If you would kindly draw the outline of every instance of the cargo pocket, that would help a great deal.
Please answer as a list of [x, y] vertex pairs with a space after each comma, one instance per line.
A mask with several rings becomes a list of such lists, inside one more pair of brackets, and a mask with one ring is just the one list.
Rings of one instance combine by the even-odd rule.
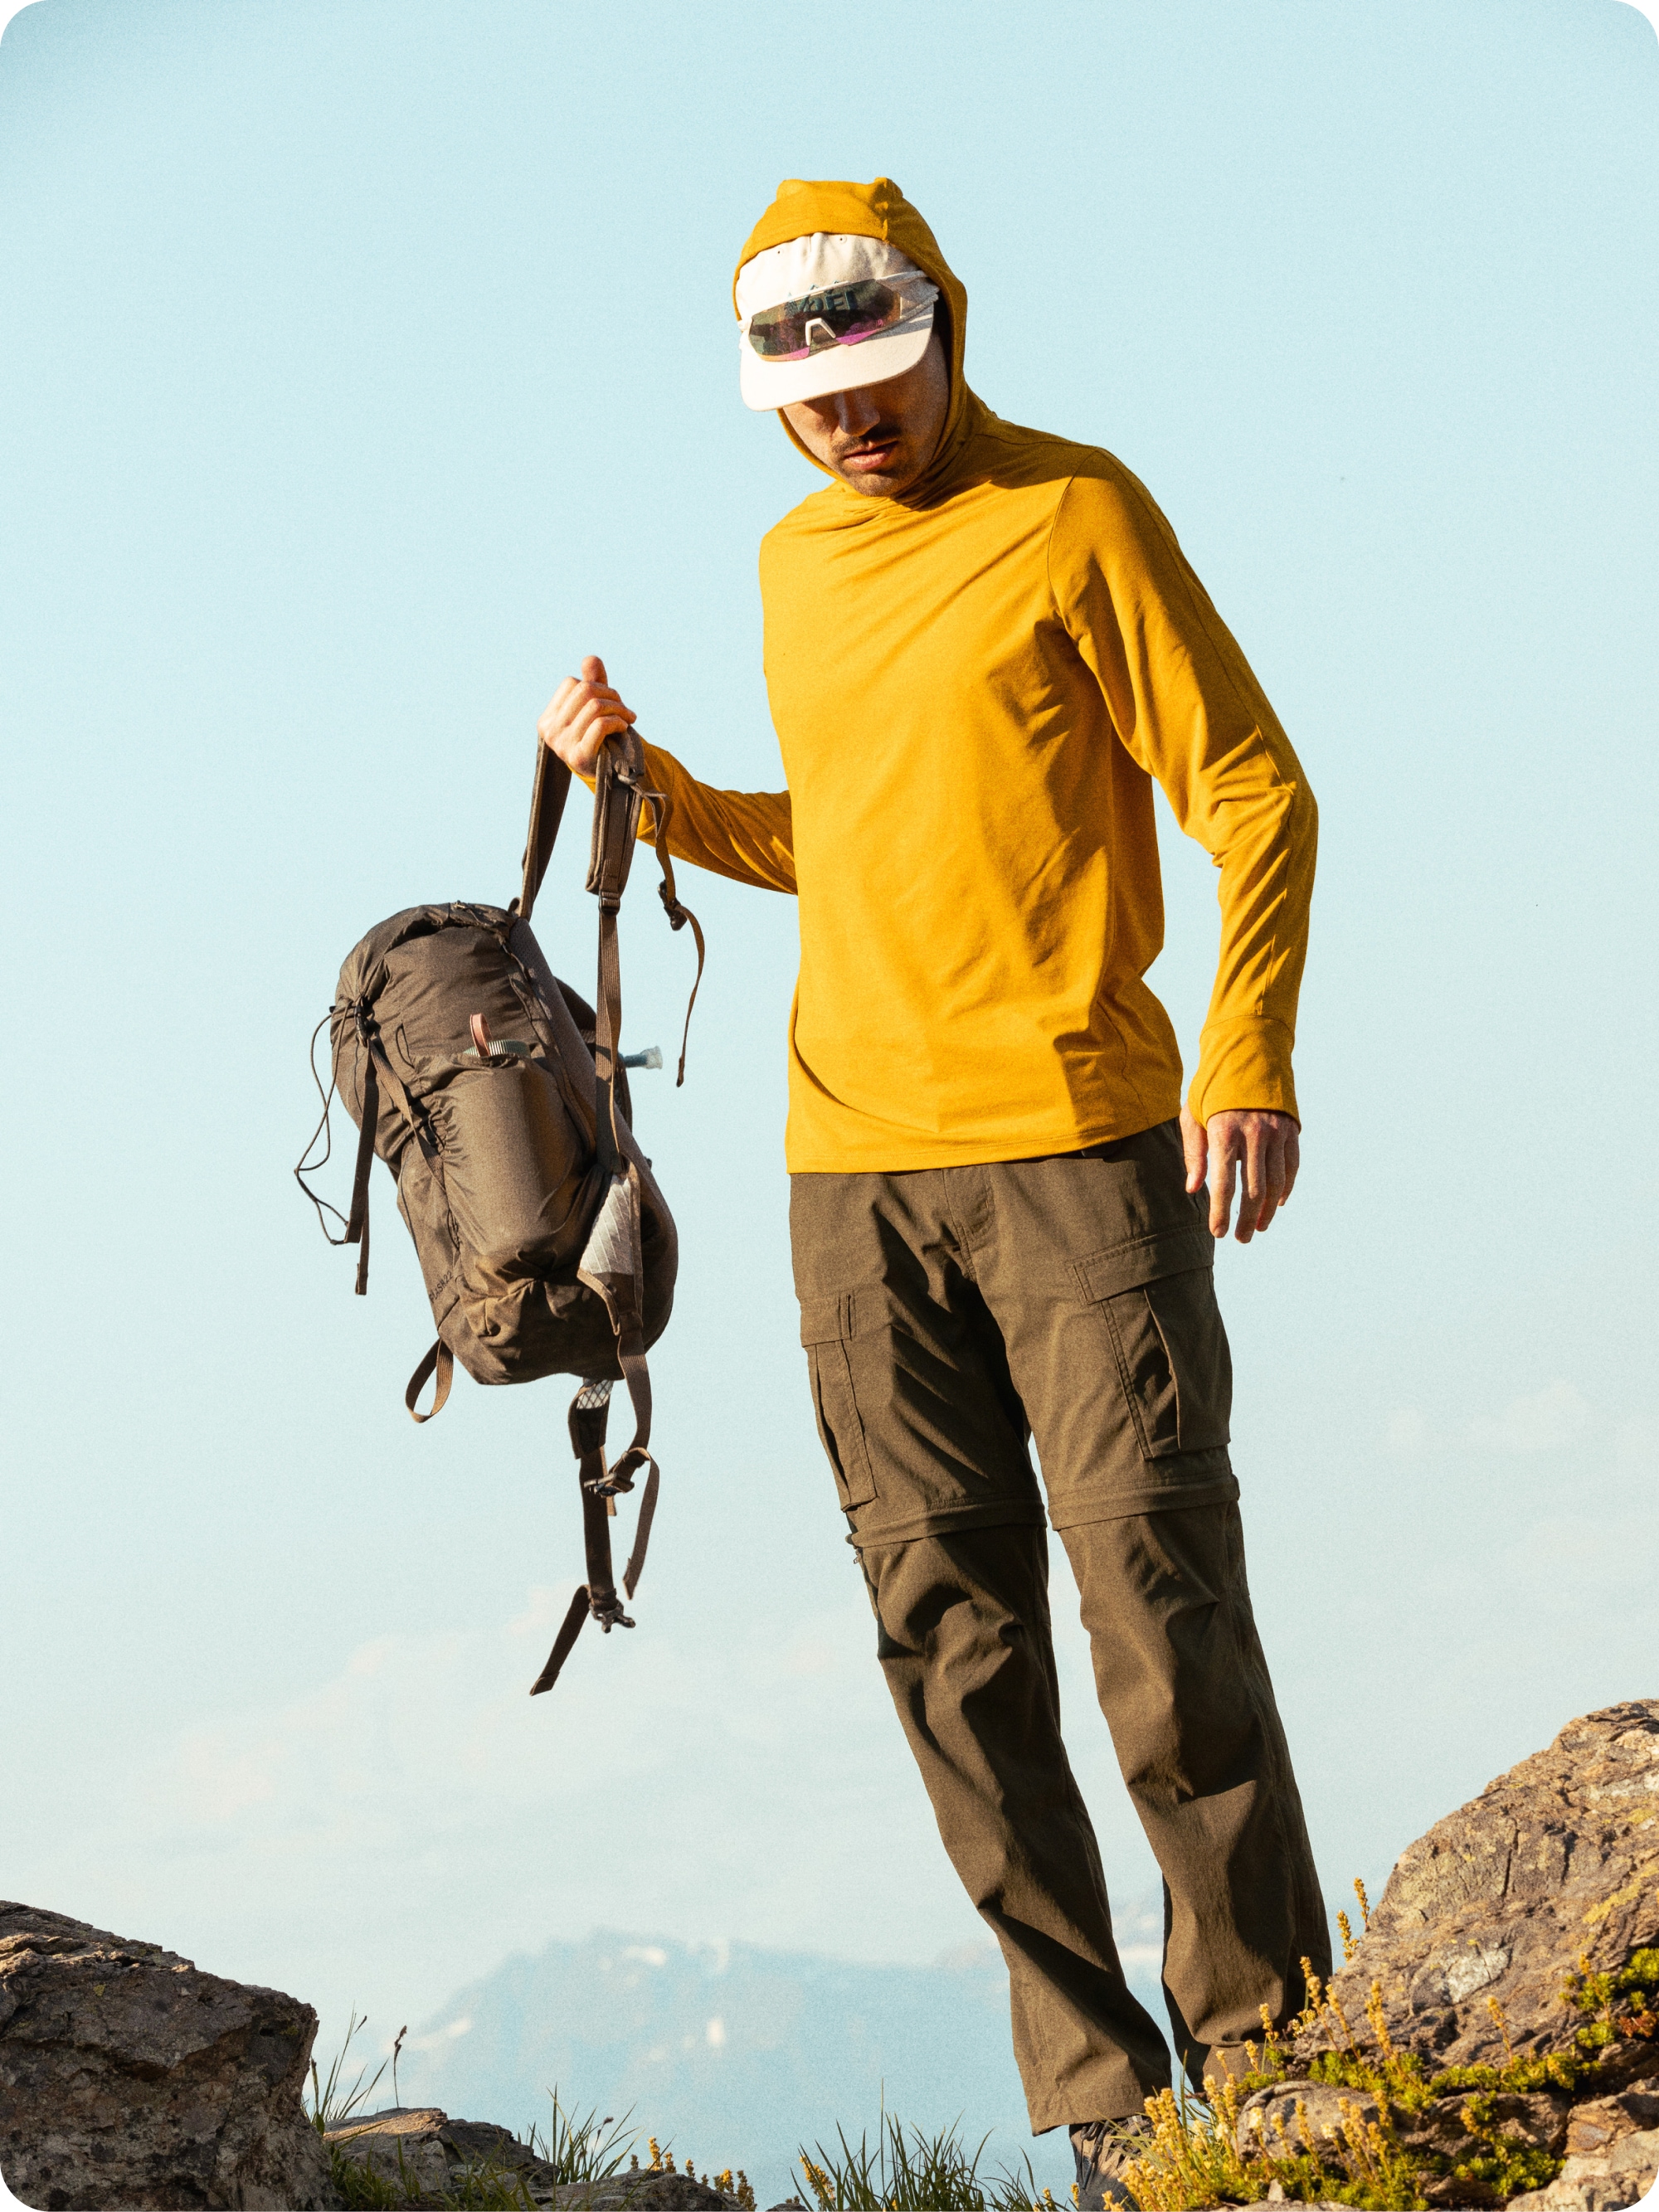
[[1094, 1255], [1075, 1266], [1083, 1288], [1103, 1317], [1143, 1456], [1152, 1459], [1225, 1447], [1229, 1440], [1232, 1377], [1230, 1351], [1213, 1289], [1212, 1246], [1207, 1231], [1182, 1228]]
[[875, 1498], [876, 1489], [862, 1424], [859, 1415], [847, 1346], [853, 1328], [851, 1297], [804, 1301], [801, 1307], [801, 1341], [807, 1353], [818, 1433], [833, 1470], [842, 1507], [847, 1510]]

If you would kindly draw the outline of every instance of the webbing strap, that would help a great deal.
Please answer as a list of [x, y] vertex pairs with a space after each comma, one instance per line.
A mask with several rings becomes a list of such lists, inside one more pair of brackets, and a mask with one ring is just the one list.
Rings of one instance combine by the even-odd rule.
[[623, 1626], [633, 1626], [622, 1615], [615, 1584], [610, 1534], [610, 1521], [614, 1512], [614, 1501], [599, 1493], [594, 1480], [603, 1481], [604, 1463], [602, 1455], [595, 1455], [592, 1461], [579, 1462], [578, 1474], [582, 1510], [587, 1587], [591, 1611], [607, 1631], [621, 1616]]
[[[442, 1408], [450, 1392], [453, 1371], [453, 1355], [449, 1346], [440, 1339], [423, 1356], [405, 1389], [405, 1405], [415, 1422], [422, 1425], [435, 1416]], [[416, 1402], [426, 1383], [436, 1372], [436, 1385], [432, 1406], [425, 1414], [416, 1411]]]
[[570, 769], [538, 738], [529, 829], [523, 858], [521, 889], [514, 908], [520, 916], [528, 921], [553, 851], [572, 781]]
[[659, 1469], [653, 1458], [647, 1462], [650, 1470], [641, 1500], [634, 1547], [624, 1572], [623, 1587], [625, 1597], [632, 1599], [642, 1572], [659, 1486]]
[[631, 1489], [633, 1474], [641, 1466], [652, 1463], [648, 1450], [653, 1411], [651, 1384], [641, 1333], [636, 1328], [618, 1338], [617, 1353], [635, 1417], [635, 1426], [633, 1438], [611, 1469], [609, 1480], [616, 1490]]
[[343, 1242], [360, 1246], [355, 1292], [361, 1296], [367, 1293], [369, 1255], [369, 1178], [375, 1152], [379, 1109], [379, 1085], [374, 1060], [371, 1055], [365, 1060], [360, 1133], [349, 1217]]
[[371, 1066], [397, 1107], [410, 1125], [424, 1153], [432, 1158], [436, 1150], [429, 1118], [424, 1109], [414, 1100], [386, 1054], [378, 1030], [366, 1019], [360, 1024], [360, 1033]]
[[697, 968], [687, 1006], [676, 1079], [676, 1088], [684, 1085], [690, 1024], [705, 965], [706, 945], [696, 915], [678, 901], [668, 844], [672, 805], [665, 793], [641, 786], [639, 798], [651, 806], [653, 846], [662, 874], [658, 893], [674, 933], [690, 924], [697, 951]]
[[621, 1170], [624, 1160], [617, 1117], [617, 1060], [621, 1023], [621, 982], [617, 909], [601, 903], [599, 929], [599, 964], [594, 1056], [595, 1068], [595, 1138], [598, 1159], [608, 1182]]
[[[697, 917], [678, 899], [668, 843], [672, 807], [667, 795], [646, 783], [642, 748], [636, 729], [607, 743], [599, 755], [595, 780], [595, 809], [586, 888], [599, 897], [600, 910], [599, 988], [601, 1022], [608, 975], [611, 990], [613, 1020], [610, 1034], [613, 1047], [620, 1034], [620, 977], [614, 937], [614, 917], [628, 881], [643, 808], [650, 808], [653, 842], [662, 878], [658, 893], [673, 932], [690, 925], [697, 951], [697, 967], [688, 1003], [677, 1073], [677, 1087], [684, 1082], [690, 1024], [705, 964], [706, 944]], [[608, 1088], [596, 1048], [599, 1114], [607, 1120], [614, 1109], [614, 1071]], [[613, 925], [609, 947], [605, 925], [608, 915]]]
[[[607, 1474], [604, 1452], [610, 1384], [584, 1382], [571, 1407], [568, 1419], [572, 1447], [576, 1457], [583, 1520], [586, 1581], [574, 1595], [548, 1660], [530, 1690], [532, 1696], [544, 1693], [554, 1685], [590, 1613], [607, 1634], [613, 1626], [631, 1628], [635, 1624], [624, 1611], [615, 1585], [609, 1522], [615, 1513], [613, 1490], [616, 1486]], [[628, 1595], [637, 1580], [655, 1501], [655, 1468], [642, 1504], [640, 1528], [623, 1583]]]
[[[601, 1257], [578, 1276], [603, 1297], [615, 1336], [617, 1357], [635, 1415], [635, 1436], [614, 1465], [607, 1468], [603, 1450], [609, 1386], [585, 1384], [570, 1412], [571, 1441], [579, 1465], [587, 1581], [574, 1595], [548, 1660], [530, 1692], [539, 1695], [553, 1686], [590, 1612], [607, 1632], [612, 1626], [632, 1626], [615, 1589], [610, 1531], [617, 1493], [632, 1489], [635, 1473], [647, 1470], [635, 1542], [624, 1574], [623, 1591], [630, 1599], [643, 1571], [659, 1489], [660, 1472], [649, 1450], [653, 1403], [643, 1340], [643, 1265], [640, 1231], [641, 1191], [638, 1170], [623, 1146], [617, 1116], [617, 1078], [622, 1018], [618, 911], [631, 866], [643, 806], [650, 806], [653, 838], [661, 873], [659, 897], [675, 933], [690, 924], [697, 951], [697, 970], [688, 1001], [676, 1080], [684, 1083], [690, 1023], [704, 969], [707, 948], [698, 919], [678, 900], [668, 847], [671, 801], [646, 784], [642, 749], [637, 732], [631, 730], [602, 746], [597, 763], [594, 814], [586, 888], [599, 897], [599, 915], [594, 1051], [596, 1155], [608, 1195], [626, 1185], [629, 1247], [627, 1270]], [[554, 847], [570, 782], [569, 771], [540, 743], [517, 913], [527, 921]]]
[[[366, 1006], [357, 1009], [357, 1032], [363, 1052], [362, 1106], [350, 1210], [343, 1242], [359, 1244], [359, 1255], [355, 1288], [357, 1295], [367, 1294], [370, 1245], [369, 1187], [371, 1169], [376, 1152], [380, 1088], [382, 1082], [401, 1114], [410, 1124], [424, 1155], [432, 1159], [436, 1149], [428, 1117], [411, 1097], [386, 1056]], [[432, 1410], [438, 1411], [448, 1389], [446, 1382]]]
[[532, 1696], [544, 1693], [553, 1686], [589, 1615], [588, 1591], [584, 1585], [575, 1591], [547, 1662], [530, 1691]]

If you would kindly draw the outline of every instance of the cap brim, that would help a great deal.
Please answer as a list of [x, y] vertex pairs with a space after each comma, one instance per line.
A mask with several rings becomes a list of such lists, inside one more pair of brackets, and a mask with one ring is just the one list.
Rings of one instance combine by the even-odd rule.
[[740, 332], [740, 392], [744, 404], [754, 411], [771, 410], [844, 391], [884, 382], [915, 366], [924, 354], [933, 327], [934, 303], [930, 301], [924, 313], [895, 330], [852, 345], [834, 345], [801, 360], [771, 363], [758, 356]]

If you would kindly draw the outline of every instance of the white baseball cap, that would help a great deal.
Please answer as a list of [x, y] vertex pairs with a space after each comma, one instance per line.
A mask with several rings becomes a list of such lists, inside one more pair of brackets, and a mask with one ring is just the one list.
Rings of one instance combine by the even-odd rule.
[[744, 264], [736, 281], [736, 307], [743, 325], [739, 334], [741, 397], [751, 410], [766, 410], [889, 380], [919, 362], [933, 331], [938, 288], [907, 256], [879, 239], [857, 234], [813, 233], [768, 249]]

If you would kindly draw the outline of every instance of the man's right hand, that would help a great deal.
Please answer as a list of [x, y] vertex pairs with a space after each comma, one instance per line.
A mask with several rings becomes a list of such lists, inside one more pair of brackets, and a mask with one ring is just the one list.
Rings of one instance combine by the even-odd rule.
[[599, 754], [606, 738], [624, 732], [637, 719], [608, 681], [604, 662], [595, 654], [584, 659], [580, 678], [566, 678], [537, 724], [541, 738], [575, 775], [591, 776], [596, 773]]

